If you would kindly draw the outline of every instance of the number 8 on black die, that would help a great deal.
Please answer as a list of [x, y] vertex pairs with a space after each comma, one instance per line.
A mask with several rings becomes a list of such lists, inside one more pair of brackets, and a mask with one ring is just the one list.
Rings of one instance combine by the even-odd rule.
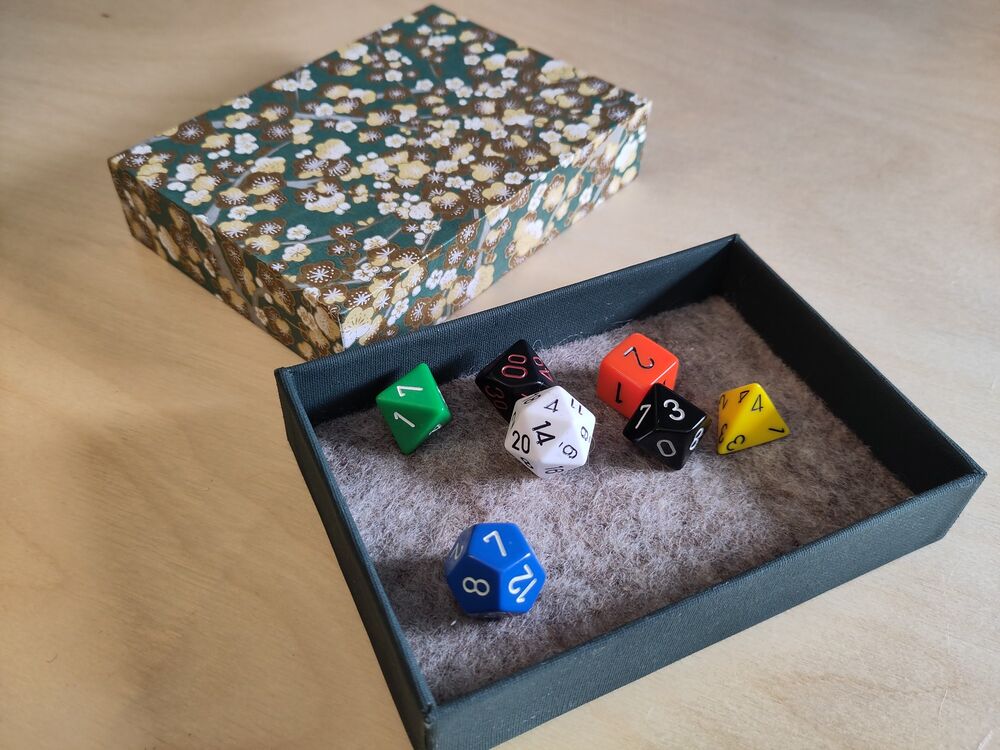
[[699, 445], [708, 426], [708, 419], [705, 413], [675, 392], [658, 382], [651, 387], [642, 400], [623, 431], [626, 438], [640, 447], [643, 451], [673, 470], [682, 468], [688, 457]]

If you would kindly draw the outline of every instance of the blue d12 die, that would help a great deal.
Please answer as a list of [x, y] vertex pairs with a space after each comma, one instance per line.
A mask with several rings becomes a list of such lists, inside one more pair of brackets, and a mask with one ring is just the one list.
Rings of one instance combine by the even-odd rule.
[[544, 570], [517, 526], [512, 523], [482, 523], [466, 528], [458, 538], [445, 559], [444, 566], [445, 578], [458, 604], [466, 614], [485, 617], [525, 613], [532, 607], [545, 582]]

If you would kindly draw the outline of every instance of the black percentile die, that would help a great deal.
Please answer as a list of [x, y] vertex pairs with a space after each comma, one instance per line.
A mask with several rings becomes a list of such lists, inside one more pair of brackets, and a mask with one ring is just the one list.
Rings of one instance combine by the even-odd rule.
[[546, 365], [525, 340], [519, 340], [478, 373], [475, 380], [476, 384], [504, 418], [509, 421], [515, 402], [519, 399], [550, 387], [556, 384]]
[[680, 469], [703, 438], [708, 425], [708, 419], [705, 413], [671, 389], [658, 383], [651, 387], [624, 428], [624, 436], [651, 456], [671, 469]]

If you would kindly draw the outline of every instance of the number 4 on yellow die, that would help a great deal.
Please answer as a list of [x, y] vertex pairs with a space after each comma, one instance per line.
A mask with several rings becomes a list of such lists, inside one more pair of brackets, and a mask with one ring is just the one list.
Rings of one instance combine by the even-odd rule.
[[724, 392], [719, 399], [717, 446], [717, 452], [721, 455], [764, 444], [788, 435], [790, 431], [760, 383], [752, 383]]

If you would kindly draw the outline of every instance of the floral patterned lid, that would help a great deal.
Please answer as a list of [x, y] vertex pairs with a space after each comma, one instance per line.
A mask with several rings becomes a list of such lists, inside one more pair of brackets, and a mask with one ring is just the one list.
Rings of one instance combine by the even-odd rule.
[[400, 273], [470, 229], [470, 222], [505, 204], [555, 167], [570, 165], [590, 143], [631, 118], [647, 100], [435, 6], [428, 6], [347, 46], [147, 140], [113, 158], [115, 165], [207, 227], [260, 259], [289, 282], [306, 288], [311, 297], [339, 305], [352, 288], [369, 285], [378, 275]]

